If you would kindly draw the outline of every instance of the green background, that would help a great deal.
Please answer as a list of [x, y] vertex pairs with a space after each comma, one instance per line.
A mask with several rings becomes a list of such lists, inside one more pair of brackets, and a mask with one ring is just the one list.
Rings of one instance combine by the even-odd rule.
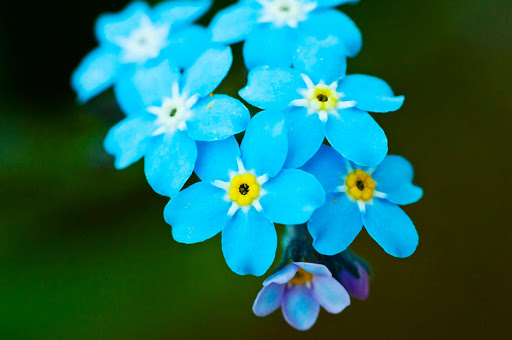
[[[126, 4], [122, 1], [77, 1], [61, 4], [10, 2], [4, 5], [0, 17], [0, 339], [105, 339], [325, 337], [373, 339], [482, 338], [507, 337], [512, 320], [509, 265], [511, 257], [511, 149], [512, 3], [508, 0], [393, 1], [363, 0], [360, 4], [340, 7], [360, 26], [365, 42], [360, 56], [349, 60], [349, 73], [366, 73], [386, 79], [398, 94], [406, 95], [405, 105], [399, 112], [374, 115], [389, 136], [391, 153], [404, 155], [415, 165], [416, 183], [424, 188], [425, 196], [419, 203], [405, 207], [420, 233], [420, 244], [413, 257], [398, 260], [384, 253], [364, 231], [357, 239], [353, 249], [371, 263], [375, 272], [368, 301], [356, 301], [339, 316], [322, 311], [316, 326], [304, 334], [289, 328], [279, 311], [260, 319], [250, 310], [263, 278], [237, 276], [228, 269], [222, 256], [219, 236], [197, 245], [181, 245], [172, 240], [170, 227], [163, 221], [162, 212], [167, 200], [152, 192], [144, 179], [142, 162], [122, 171], [114, 171], [112, 159], [103, 151], [102, 140], [109, 128], [122, 117], [105, 95], [83, 107], [77, 105], [69, 86], [69, 76], [84, 54], [95, 46], [92, 26], [96, 16], [105, 11], [118, 11]], [[245, 85], [246, 73], [240, 59], [240, 45], [234, 46], [237, 62], [218, 92], [231, 93]], [[214, 10], [227, 6], [228, 2], [215, 1]], [[208, 24], [214, 9], [200, 23]]]

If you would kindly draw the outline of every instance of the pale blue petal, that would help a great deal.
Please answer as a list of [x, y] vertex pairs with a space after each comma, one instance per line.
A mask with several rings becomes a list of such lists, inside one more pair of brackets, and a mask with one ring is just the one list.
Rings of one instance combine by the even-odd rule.
[[187, 122], [187, 130], [189, 134], [194, 140], [207, 141], [221, 140], [239, 133], [245, 130], [251, 118], [248, 109], [238, 100], [226, 95], [215, 95], [212, 97], [206, 97], [193, 106], [193, 118]]
[[244, 40], [247, 35], [258, 25], [257, 20], [259, 14], [258, 13], [257, 7], [247, 3], [240, 2], [240, 3], [230, 6], [218, 12], [212, 20], [210, 27], [211, 32], [212, 30], [213, 41], [231, 44]]
[[264, 274], [272, 264], [274, 260], [277, 247], [277, 236], [274, 225], [271, 221], [267, 220], [262, 214], [252, 208], [246, 213], [239, 209], [230, 221], [226, 225], [222, 233], [222, 248], [226, 262], [232, 271], [240, 275], [245, 275], [250, 274], [256, 276], [260, 276]]
[[304, 270], [312, 274], [317, 275], [321, 275], [329, 277], [333, 276], [332, 275], [328, 268], [321, 264], [304, 262], [294, 262], [294, 265], [295, 264]]
[[360, 1], [358, 0], [315, 0], [315, 1], [318, 5], [318, 7], [334, 7], [345, 4], [350, 3], [357, 3]]
[[161, 57], [166, 58], [170, 60], [179, 67], [183, 69], [186, 69], [193, 65], [200, 55], [210, 48], [214, 46], [210, 39], [210, 33], [203, 27], [195, 25], [186, 26], [175, 31], [171, 31], [167, 47], [161, 51]]
[[390, 255], [401, 258], [407, 257], [414, 253], [419, 241], [419, 237], [412, 221], [403, 210], [396, 205], [385, 200], [374, 198], [372, 205], [366, 205], [366, 213], [363, 217], [363, 221], [366, 229], [371, 237]]
[[128, 5], [121, 11], [117, 13], [110, 13], [102, 14], [97, 20], [95, 26], [96, 38], [101, 42], [116, 44], [118, 37], [128, 37], [132, 31], [140, 26], [142, 18], [147, 17], [150, 9], [146, 3], [137, 1]]
[[231, 204], [223, 200], [225, 191], [205, 182], [198, 182], [182, 191], [168, 203], [164, 210], [164, 217], [166, 222], [172, 226], [172, 236], [177, 242], [189, 244], [201, 242], [213, 237], [223, 229], [229, 217], [227, 213]]
[[293, 327], [299, 330], [309, 330], [314, 324], [318, 316], [320, 309], [320, 305], [313, 297], [310, 290], [304, 285], [295, 285], [286, 290], [282, 302], [282, 310], [285, 320]]
[[346, 160], [335, 150], [332, 147], [322, 144], [319, 150], [301, 169], [313, 175], [317, 178], [324, 188], [326, 193], [333, 192], [340, 186], [344, 185], [344, 179], [348, 172], [346, 165]]
[[194, 170], [200, 179], [204, 181], [212, 182], [216, 180], [229, 181], [229, 172], [238, 170], [236, 158], [240, 157], [240, 152], [238, 143], [234, 137], [230, 137], [224, 140], [212, 142], [196, 142], [197, 146], [198, 154]]
[[276, 177], [272, 178], [261, 187], [266, 193], [260, 200], [263, 210], [263, 214], [269, 219], [276, 223], [285, 224], [299, 224], [307, 222], [315, 210], [325, 202], [325, 193], [321, 185], [315, 177], [301, 170], [295, 169], [283, 169]]
[[266, 65], [273, 67], [290, 67], [292, 63], [292, 56], [296, 49], [297, 31], [288, 27], [276, 28], [266, 25], [261, 25], [256, 28], [248, 35], [243, 47], [243, 55], [245, 64], [248, 70], [258, 66]]
[[255, 170], [256, 174], [260, 176], [266, 174], [271, 177], [275, 176], [282, 168], [286, 158], [288, 146], [286, 131], [284, 124], [284, 115], [279, 111], [266, 110], [259, 113], [252, 118], [248, 126], [241, 144], [241, 151], [243, 164], [247, 170]]
[[266, 316], [270, 314], [280, 307], [283, 295], [285, 289], [285, 285], [282, 285], [273, 283], [269, 285], [262, 288], [257, 297], [253, 305], [253, 311], [255, 315], [262, 317]]
[[357, 203], [350, 201], [345, 193], [340, 193], [336, 194], [332, 193], [327, 195], [326, 201], [324, 205], [315, 211], [308, 223], [308, 229], [313, 239], [313, 246], [320, 254], [332, 256], [339, 253], [347, 249], [361, 230], [363, 225], [360, 212]]
[[212, 4], [212, 0], [180, 1], [166, 1], [156, 5], [152, 11], [152, 17], [155, 22], [161, 24], [172, 24], [171, 27], [192, 23], [206, 13]]
[[298, 270], [299, 268], [298, 266], [292, 263], [290, 263], [284, 267], [267, 278], [263, 283], [264, 286], [266, 286], [273, 283], [280, 284], [284, 284], [290, 281], [294, 276]]
[[349, 295], [343, 286], [334, 278], [320, 275], [315, 275], [312, 280], [312, 292], [315, 299], [324, 309], [330, 313], [337, 314], [344, 310], [348, 306], [350, 305], [350, 299]]
[[194, 166], [197, 155], [197, 150], [195, 142], [184, 132], [178, 131], [173, 134], [166, 134], [156, 137], [147, 151], [145, 159], [145, 172], [147, 180], [156, 193], [169, 197], [173, 197], [179, 192], [194, 170]]
[[327, 139], [335, 150], [341, 153], [344, 157], [360, 165], [367, 166], [377, 166], [385, 157], [388, 150], [387, 138], [383, 130], [371, 116], [366, 112], [354, 108], [338, 110], [339, 116], [330, 115], [325, 126], [325, 134]]

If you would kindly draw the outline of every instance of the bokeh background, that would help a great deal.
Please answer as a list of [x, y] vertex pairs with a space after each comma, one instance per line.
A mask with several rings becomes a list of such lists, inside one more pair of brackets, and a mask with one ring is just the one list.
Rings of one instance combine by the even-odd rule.
[[[398, 113], [374, 115], [390, 138], [390, 152], [405, 155], [416, 167], [416, 182], [426, 190], [423, 200], [405, 209], [415, 222], [420, 235], [420, 246], [408, 260], [389, 257], [363, 231], [353, 249], [372, 264], [374, 271], [369, 301], [355, 302], [339, 316], [322, 311], [316, 326], [305, 334], [288, 327], [279, 311], [264, 319], [252, 315], [251, 307], [263, 278], [239, 277], [230, 271], [222, 258], [220, 237], [192, 246], [175, 243], [161, 213], [168, 200], [152, 192], [144, 180], [142, 162], [123, 171], [116, 171], [101, 145], [107, 130], [122, 116], [108, 94], [86, 106], [78, 106], [69, 85], [70, 74], [83, 55], [95, 46], [92, 24], [100, 12], [121, 10], [126, 0], [54, 2], [6, 1], [2, 4], [0, 21], [0, 339], [76, 339], [263, 338], [332, 337], [366, 339], [489, 338], [506, 337], [512, 323], [510, 265], [511, 255], [511, 148], [512, 2], [508, 0], [392, 1], [366, 0], [340, 8], [352, 17], [364, 33], [364, 47], [359, 57], [349, 60], [349, 72], [373, 74], [387, 80], [398, 94], [406, 94], [406, 104]], [[231, 93], [245, 85], [246, 73], [239, 58], [220, 90]], [[215, 1], [214, 7], [200, 23], [207, 24], [214, 11], [229, 5], [229, 1]], [[240, 57], [240, 44], [233, 48]]]

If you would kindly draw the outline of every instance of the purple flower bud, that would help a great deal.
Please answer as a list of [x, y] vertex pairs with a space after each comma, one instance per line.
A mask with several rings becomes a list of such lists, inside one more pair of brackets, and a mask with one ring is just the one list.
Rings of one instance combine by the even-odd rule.
[[369, 278], [367, 270], [362, 266], [359, 263], [355, 262], [356, 267], [357, 266], [360, 277], [358, 279], [354, 276], [348, 271], [344, 268], [339, 274], [339, 280], [343, 286], [351, 296], [357, 299], [362, 300], [366, 300], [369, 295]]

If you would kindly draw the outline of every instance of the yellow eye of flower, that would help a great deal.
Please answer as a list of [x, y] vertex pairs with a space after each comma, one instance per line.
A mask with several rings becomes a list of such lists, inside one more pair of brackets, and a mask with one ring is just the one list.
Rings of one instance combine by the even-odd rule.
[[251, 204], [259, 195], [260, 191], [260, 187], [256, 180], [255, 176], [248, 174], [242, 175], [236, 175], [231, 181], [229, 192], [229, 195], [232, 200], [242, 206], [246, 206]]
[[331, 110], [335, 108], [337, 103], [339, 99], [338, 95], [336, 91], [332, 91], [327, 85], [323, 84], [317, 84], [308, 95], [308, 98], [311, 103], [320, 110]]
[[295, 275], [290, 281], [293, 284], [304, 284], [312, 280], [313, 276], [314, 275], [310, 273], [301, 268], [299, 268]]
[[374, 194], [374, 190], [376, 186], [375, 182], [369, 174], [362, 170], [356, 170], [348, 175], [346, 179], [345, 184], [347, 188], [347, 193], [352, 197], [357, 200], [367, 201], [371, 199]]

